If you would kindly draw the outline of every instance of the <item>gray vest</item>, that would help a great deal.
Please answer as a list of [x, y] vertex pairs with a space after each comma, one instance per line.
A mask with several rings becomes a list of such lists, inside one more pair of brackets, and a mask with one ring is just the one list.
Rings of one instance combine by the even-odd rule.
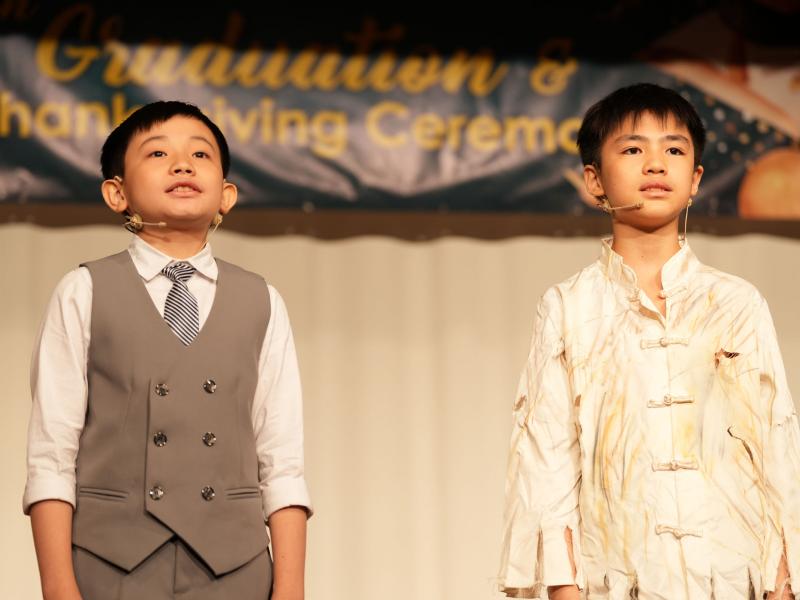
[[259, 472], [251, 414], [258, 373], [258, 362], [270, 313], [268, 289], [262, 277], [217, 259], [219, 273], [213, 307], [201, 331], [189, 346], [184, 346], [157, 311], [127, 251], [86, 264], [92, 277], [93, 297], [88, 365], [88, 406], [77, 459], [77, 503], [73, 525], [73, 543], [130, 572], [173, 535], [179, 536], [218, 576], [232, 570], [261, 553], [268, 543], [259, 488]]

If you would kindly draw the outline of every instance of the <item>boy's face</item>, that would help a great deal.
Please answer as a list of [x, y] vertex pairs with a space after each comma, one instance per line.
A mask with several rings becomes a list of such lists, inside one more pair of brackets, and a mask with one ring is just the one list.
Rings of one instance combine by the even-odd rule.
[[223, 179], [220, 152], [214, 136], [207, 126], [198, 120], [187, 116], [176, 116], [132, 136], [125, 154], [124, 169], [125, 175], [120, 186], [124, 204], [130, 213], [138, 213], [145, 222], [164, 221], [169, 229], [206, 231], [216, 212], [227, 213], [235, 203], [237, 195], [236, 187]]
[[611, 207], [619, 207], [642, 203], [642, 208], [614, 211], [614, 219], [644, 230], [651, 230], [675, 222], [691, 197], [696, 194], [703, 171], [701, 166], [694, 167], [694, 148], [688, 129], [670, 117], [663, 122], [650, 113], [642, 113], [635, 125], [631, 116], [614, 132], [607, 137], [601, 149], [601, 166], [587, 165], [583, 170], [588, 191], [595, 197], [606, 196]]

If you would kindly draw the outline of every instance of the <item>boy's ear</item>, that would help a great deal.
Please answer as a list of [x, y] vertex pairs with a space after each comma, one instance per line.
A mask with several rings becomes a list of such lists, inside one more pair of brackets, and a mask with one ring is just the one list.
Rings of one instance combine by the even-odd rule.
[[593, 164], [588, 165], [584, 165], [583, 173], [585, 186], [589, 194], [595, 198], [599, 198], [605, 196], [605, 194], [600, 177], [599, 168]]
[[702, 165], [698, 165], [695, 169], [692, 178], [691, 196], [697, 195], [699, 188], [699, 184], [701, 179], [704, 172]]
[[101, 185], [101, 192], [105, 202], [110, 209], [117, 213], [124, 213], [128, 207], [128, 205], [122, 184], [122, 179], [116, 175], [114, 178], [104, 180]]
[[238, 198], [238, 189], [236, 185], [226, 180], [223, 182], [222, 197], [222, 201], [219, 212], [223, 214], [227, 214], [232, 209], [236, 203]]

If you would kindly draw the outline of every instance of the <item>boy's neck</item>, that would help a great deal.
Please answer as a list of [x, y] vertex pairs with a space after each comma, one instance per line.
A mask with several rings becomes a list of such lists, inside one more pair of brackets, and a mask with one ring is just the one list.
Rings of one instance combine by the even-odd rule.
[[662, 228], [648, 232], [617, 222], [613, 222], [613, 250], [622, 257], [625, 264], [634, 270], [641, 285], [661, 285], [661, 269], [666, 262], [680, 250], [677, 220]]
[[160, 229], [145, 226], [138, 234], [141, 239], [166, 255], [176, 259], [183, 259], [191, 257], [200, 252], [206, 243], [207, 233], [194, 231], [184, 231], [168, 229]]

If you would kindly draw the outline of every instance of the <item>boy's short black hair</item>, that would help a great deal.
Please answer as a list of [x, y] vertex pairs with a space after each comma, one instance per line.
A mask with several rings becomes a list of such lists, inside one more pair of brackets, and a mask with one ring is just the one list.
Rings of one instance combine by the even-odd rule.
[[131, 139], [138, 133], [145, 131], [176, 116], [184, 116], [199, 120], [209, 128], [213, 135], [219, 148], [223, 177], [227, 177], [230, 166], [230, 152], [225, 138], [218, 126], [210, 119], [195, 105], [179, 101], [157, 101], [148, 104], [135, 111], [110, 133], [103, 146], [101, 153], [101, 166], [103, 178], [110, 179], [116, 176], [124, 177], [124, 157]]
[[690, 102], [673, 90], [649, 83], [641, 83], [618, 89], [588, 108], [578, 134], [577, 142], [583, 164], [600, 167], [600, 156], [602, 146], [607, 137], [619, 128], [631, 116], [635, 123], [643, 113], [650, 113], [659, 119], [665, 120], [671, 117], [688, 129], [693, 145], [695, 166], [699, 165], [705, 144], [706, 135], [705, 128], [697, 112]]

